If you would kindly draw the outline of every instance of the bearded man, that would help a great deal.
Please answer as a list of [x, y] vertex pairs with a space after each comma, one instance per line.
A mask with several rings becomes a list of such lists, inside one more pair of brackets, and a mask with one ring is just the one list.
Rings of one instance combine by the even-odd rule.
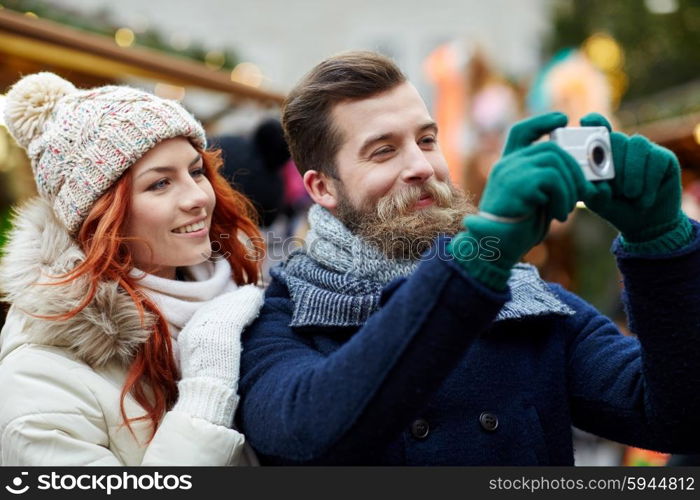
[[[274, 270], [261, 314], [244, 334], [238, 423], [264, 464], [504, 465], [573, 465], [572, 426], [627, 444], [665, 451], [686, 452], [700, 449], [696, 418], [700, 411], [697, 389], [700, 379], [700, 241], [696, 225], [680, 211], [680, 170], [673, 154], [640, 137], [630, 138], [614, 131], [611, 136], [616, 175], [614, 181], [588, 182], [573, 157], [553, 143], [534, 141], [568, 122], [564, 114], [550, 113], [514, 125], [501, 159], [494, 167], [477, 211], [450, 182], [435, 123], [418, 93], [392, 61], [375, 53], [351, 52], [319, 63], [286, 98], [282, 121], [291, 152], [313, 201], [307, 245]], [[545, 235], [551, 219], [565, 220], [579, 199], [622, 232], [613, 248], [625, 280], [625, 296], [631, 329], [640, 339], [622, 335], [613, 323], [575, 295], [554, 284], [542, 282], [534, 268], [517, 261]], [[588, 115], [582, 124], [609, 127], [601, 115]]]

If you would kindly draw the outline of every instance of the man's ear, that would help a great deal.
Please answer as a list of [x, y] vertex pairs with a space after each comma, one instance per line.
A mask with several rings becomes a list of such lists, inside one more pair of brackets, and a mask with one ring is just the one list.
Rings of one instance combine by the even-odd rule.
[[336, 184], [336, 180], [325, 174], [314, 170], [308, 170], [303, 177], [303, 182], [306, 189], [313, 201], [319, 205], [331, 211], [337, 207], [338, 199], [338, 193]]

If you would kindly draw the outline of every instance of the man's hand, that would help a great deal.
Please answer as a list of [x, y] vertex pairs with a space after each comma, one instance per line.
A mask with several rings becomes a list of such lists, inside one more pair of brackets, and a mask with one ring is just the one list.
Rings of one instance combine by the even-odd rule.
[[[620, 231], [624, 242], [632, 249], [644, 253], [675, 249], [687, 244], [691, 238], [691, 225], [681, 210], [681, 194], [680, 167], [676, 156], [670, 151], [653, 143], [644, 137], [636, 135], [631, 137], [619, 132], [610, 132], [615, 175], [613, 180], [593, 183], [594, 191], [588, 191], [583, 200], [590, 209], [608, 221]], [[596, 113], [592, 113], [581, 119], [581, 126], [604, 126], [611, 130], [609, 122], [602, 116]]]
[[[594, 187], [586, 179], [575, 159], [556, 144], [549, 142], [531, 144], [536, 140], [555, 129], [566, 125], [567, 117], [560, 113], [549, 113], [516, 123], [510, 131], [501, 160], [494, 166], [488, 179], [479, 207], [479, 214], [467, 216], [464, 221], [467, 231], [456, 235], [450, 247], [452, 254], [475, 278], [496, 289], [505, 289], [511, 268], [526, 252], [543, 239], [553, 218], [563, 222], [579, 200]], [[491, 247], [498, 247], [498, 255], [495, 259], [487, 260], [474, 256], [473, 244], [487, 237], [491, 237]]]

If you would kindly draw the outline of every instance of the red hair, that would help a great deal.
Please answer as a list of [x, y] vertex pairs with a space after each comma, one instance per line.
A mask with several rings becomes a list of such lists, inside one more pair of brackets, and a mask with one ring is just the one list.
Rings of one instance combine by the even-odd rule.
[[[132, 178], [130, 169], [95, 203], [81, 227], [77, 240], [85, 254], [85, 260], [56, 285], [84, 276], [88, 277], [89, 291], [86, 297], [73, 311], [50, 319], [67, 319], [77, 314], [93, 300], [99, 282], [114, 281], [130, 296], [137, 308], [143, 324], [147, 311], [156, 317], [148, 340], [140, 346], [129, 367], [120, 400], [120, 410], [127, 427], [131, 430], [130, 421], [151, 420], [153, 435], [162, 416], [178, 400], [177, 382], [179, 375], [173, 354], [171, 338], [166, 320], [154, 303], [138, 290], [138, 279], [128, 275], [135, 266], [126, 242], [131, 241], [124, 233], [130, 206]], [[218, 172], [223, 163], [220, 151], [198, 149], [203, 159], [205, 174], [213, 188], [216, 200], [210, 231], [210, 237], [214, 251], [231, 264], [233, 280], [239, 284], [253, 284], [259, 282], [264, 249], [254, 209], [250, 201], [232, 188]], [[125, 415], [124, 400], [130, 393], [146, 411], [145, 415], [130, 419]]]

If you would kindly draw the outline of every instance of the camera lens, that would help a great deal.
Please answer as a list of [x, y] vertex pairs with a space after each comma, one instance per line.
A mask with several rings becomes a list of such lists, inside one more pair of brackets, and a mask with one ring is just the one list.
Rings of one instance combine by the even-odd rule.
[[599, 167], [602, 166], [605, 161], [605, 150], [600, 145], [596, 145], [592, 150], [591, 154], [594, 164]]

